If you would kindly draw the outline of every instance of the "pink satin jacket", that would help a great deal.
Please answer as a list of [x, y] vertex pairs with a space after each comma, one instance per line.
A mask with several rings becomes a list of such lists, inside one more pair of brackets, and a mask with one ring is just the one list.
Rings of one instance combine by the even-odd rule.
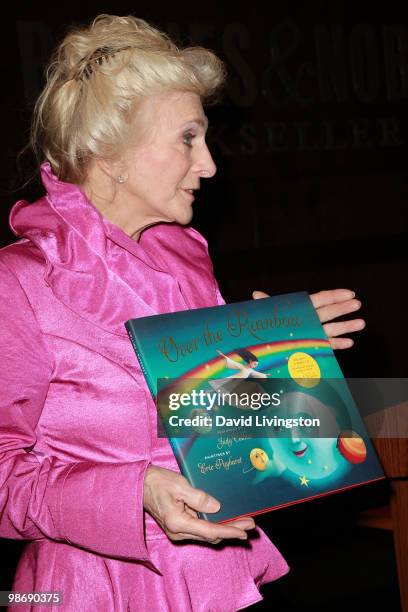
[[[246, 543], [227, 542], [218, 547], [189, 543], [172, 543], [151, 517], [143, 512], [142, 500], [144, 473], [149, 463], [179, 471], [167, 440], [156, 438], [156, 411], [123, 325], [130, 318], [223, 303], [215, 282], [205, 240], [195, 230], [175, 225], [160, 224], [145, 231], [138, 243], [101, 216], [76, 185], [60, 182], [45, 163], [41, 172], [47, 195], [33, 204], [18, 201], [11, 213], [11, 227], [22, 239], [0, 251], [1, 298], [0, 303], [1, 390], [0, 411], [0, 537], [30, 540], [19, 563], [13, 589], [20, 592], [33, 591], [61, 592], [64, 603], [54, 610], [72, 612], [235, 611], [262, 599], [257, 586], [287, 573], [287, 563], [260, 529]], [[36, 606], [32, 609], [50, 612], [55, 608]], [[16, 607], [19, 611], [31, 609], [29, 605]]]

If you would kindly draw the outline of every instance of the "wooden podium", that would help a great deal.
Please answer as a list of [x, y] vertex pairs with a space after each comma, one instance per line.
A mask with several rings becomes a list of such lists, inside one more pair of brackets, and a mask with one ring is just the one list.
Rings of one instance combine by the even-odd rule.
[[391, 528], [393, 532], [402, 612], [408, 612], [408, 401], [380, 411], [363, 418], [370, 434], [374, 434], [372, 440], [386, 474], [391, 483], [392, 494], [389, 508], [370, 511], [361, 514], [360, 523], [368, 526], [382, 528]]

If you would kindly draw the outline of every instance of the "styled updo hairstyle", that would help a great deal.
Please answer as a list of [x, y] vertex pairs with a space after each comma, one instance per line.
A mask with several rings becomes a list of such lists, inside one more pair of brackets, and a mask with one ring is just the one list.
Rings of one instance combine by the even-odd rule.
[[225, 79], [224, 63], [212, 52], [200, 47], [188, 47], [180, 49], [162, 32], [140, 19], [130, 16], [103, 15], [98, 16], [89, 27], [73, 29], [57, 47], [48, 67], [46, 84], [35, 106], [31, 131], [31, 145], [39, 161], [49, 161], [54, 172], [61, 180], [78, 184], [84, 181], [89, 161], [93, 158], [112, 159], [129, 143], [131, 116], [141, 100], [152, 95], [176, 91], [197, 93], [206, 104], [211, 101], [216, 91]]

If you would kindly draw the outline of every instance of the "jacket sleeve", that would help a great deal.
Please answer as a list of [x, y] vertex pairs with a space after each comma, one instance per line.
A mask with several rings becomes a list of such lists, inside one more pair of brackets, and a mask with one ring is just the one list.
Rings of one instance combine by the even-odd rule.
[[48, 538], [67, 542], [112, 557], [149, 560], [144, 540], [143, 497], [143, 482], [148, 460], [129, 463], [101, 463], [83, 462], [67, 463], [54, 456], [46, 456], [36, 452], [36, 433], [53, 372], [53, 360], [26, 295], [16, 277], [0, 261], [0, 357], [1, 361], [0, 376], [0, 536], [5, 538], [32, 539]]
[[217, 305], [223, 305], [226, 303], [220, 292], [217, 282], [216, 284], [216, 295]]

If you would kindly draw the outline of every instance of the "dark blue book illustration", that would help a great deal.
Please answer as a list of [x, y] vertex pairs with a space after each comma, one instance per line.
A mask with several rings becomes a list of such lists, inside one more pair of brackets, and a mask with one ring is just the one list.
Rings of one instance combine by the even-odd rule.
[[307, 293], [301, 292], [244, 302], [128, 320], [126, 327], [151, 392], [156, 401], [164, 431], [168, 436], [180, 469], [193, 486], [205, 490], [221, 502], [221, 510], [216, 514], [203, 515], [210, 521], [223, 521], [246, 515], [253, 515], [354, 487], [384, 478], [384, 474], [344, 377]]

